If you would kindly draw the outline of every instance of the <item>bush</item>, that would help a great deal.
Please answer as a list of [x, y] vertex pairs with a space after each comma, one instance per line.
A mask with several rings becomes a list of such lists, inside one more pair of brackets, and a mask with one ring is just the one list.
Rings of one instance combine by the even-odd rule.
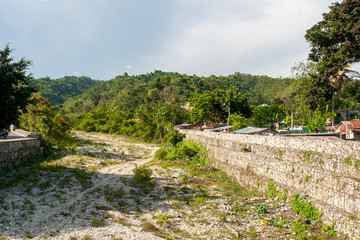
[[154, 158], [160, 160], [165, 160], [168, 153], [167, 149], [165, 148], [159, 148], [155, 153]]
[[299, 216], [304, 217], [309, 220], [319, 220], [321, 216], [321, 212], [315, 207], [311, 205], [311, 204], [298, 194], [294, 194], [293, 196], [292, 194], [291, 200], [290, 200], [292, 208]]
[[149, 167], [145, 166], [139, 166], [141, 167], [136, 167], [134, 170], [134, 179], [137, 183], [141, 184], [145, 184], [150, 183], [152, 172], [152, 171]]
[[31, 104], [27, 104], [26, 111], [20, 117], [20, 127], [27, 130], [39, 133], [41, 137], [42, 141], [45, 146], [45, 152], [49, 152], [49, 147], [53, 145], [57, 145], [57, 147], [67, 147], [64, 145], [72, 145], [71, 140], [70, 133], [70, 125], [66, 122], [63, 119], [54, 109], [46, 99], [41, 96], [34, 94], [31, 99]]
[[178, 132], [177, 130], [174, 130], [170, 132], [165, 135], [165, 139], [167, 143], [172, 144], [170, 145], [174, 146], [178, 143], [183, 141], [183, 135]]
[[206, 157], [207, 152], [205, 147], [190, 140], [190, 141], [183, 140], [183, 141], [178, 143], [173, 147], [171, 149], [165, 148], [161, 148], [156, 151], [155, 155], [155, 159], [162, 160], [174, 160], [184, 158], [188, 159], [201, 165], [206, 165], [209, 163], [209, 159], [207, 158]]

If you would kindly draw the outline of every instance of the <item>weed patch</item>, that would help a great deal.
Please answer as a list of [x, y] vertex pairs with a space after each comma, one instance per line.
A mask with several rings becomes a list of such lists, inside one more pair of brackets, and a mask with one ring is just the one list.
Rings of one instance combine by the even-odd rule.
[[317, 208], [313, 206], [306, 200], [298, 194], [293, 194], [290, 201], [293, 211], [297, 213], [299, 216], [304, 217], [309, 220], [315, 221], [316, 220], [320, 220], [321, 216], [321, 214]]

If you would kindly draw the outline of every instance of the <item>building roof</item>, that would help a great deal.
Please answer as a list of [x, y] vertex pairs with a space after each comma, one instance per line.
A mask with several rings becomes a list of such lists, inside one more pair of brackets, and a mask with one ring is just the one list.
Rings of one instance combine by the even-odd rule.
[[205, 129], [204, 131], [216, 132], [225, 130], [230, 129], [232, 128], [231, 124], [230, 126], [224, 126], [211, 129]]
[[310, 130], [306, 127], [304, 126], [300, 126], [298, 127], [293, 127], [292, 130], [290, 126], [289, 129], [290, 130], [295, 131], [299, 131]]
[[201, 126], [201, 128], [206, 129], [212, 129], [224, 126], [224, 124], [205, 124]]
[[193, 124], [180, 124], [178, 125], [174, 126], [176, 127], [188, 127], [192, 125]]
[[264, 131], [269, 130], [268, 128], [263, 128], [251, 127], [248, 127], [241, 129], [231, 132], [231, 133], [236, 134], [251, 134], [260, 133]]
[[345, 132], [347, 131], [346, 128], [350, 129], [348, 130], [357, 131], [357, 133], [360, 128], [360, 121], [358, 120], [352, 120], [350, 121], [343, 121], [337, 126], [337, 130], [335, 131], [340, 132]]
[[353, 120], [349, 121], [346, 122], [350, 122], [348, 123], [352, 125], [350, 126], [353, 128], [360, 128], [360, 121], [358, 120]]

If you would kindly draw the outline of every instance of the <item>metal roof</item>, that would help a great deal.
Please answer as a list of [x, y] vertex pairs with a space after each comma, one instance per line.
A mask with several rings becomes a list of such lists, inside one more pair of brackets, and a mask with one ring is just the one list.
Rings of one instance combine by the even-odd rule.
[[193, 125], [191, 124], [181, 124], [179, 125], [174, 126], [176, 127], [187, 127]]
[[231, 133], [236, 134], [251, 134], [258, 133], [269, 129], [267, 128], [262, 128], [252, 127], [249, 127], [241, 129], [231, 132]]
[[231, 126], [221, 126], [223, 127], [219, 127], [211, 129], [205, 129], [204, 131], [216, 132], [219, 131], [230, 129], [233, 127]]

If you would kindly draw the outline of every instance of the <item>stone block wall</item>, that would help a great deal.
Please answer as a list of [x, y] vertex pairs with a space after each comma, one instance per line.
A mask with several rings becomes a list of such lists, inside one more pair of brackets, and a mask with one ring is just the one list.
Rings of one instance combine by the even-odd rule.
[[356, 239], [360, 239], [360, 142], [308, 137], [295, 137], [248, 135], [229, 134], [182, 130], [187, 138], [202, 143], [207, 146], [210, 158], [230, 175], [243, 185], [266, 192], [266, 184], [269, 180], [275, 183], [279, 189], [288, 189], [288, 195], [300, 193], [308, 196], [310, 201], [323, 212], [322, 222], [329, 225], [335, 222], [336, 230]]
[[39, 140], [34, 138], [34, 139], [27, 138], [25, 139], [21, 139], [4, 141], [0, 142], [0, 171], [5, 168], [14, 166], [19, 165], [21, 161], [26, 159], [34, 155], [42, 153], [42, 148]]

